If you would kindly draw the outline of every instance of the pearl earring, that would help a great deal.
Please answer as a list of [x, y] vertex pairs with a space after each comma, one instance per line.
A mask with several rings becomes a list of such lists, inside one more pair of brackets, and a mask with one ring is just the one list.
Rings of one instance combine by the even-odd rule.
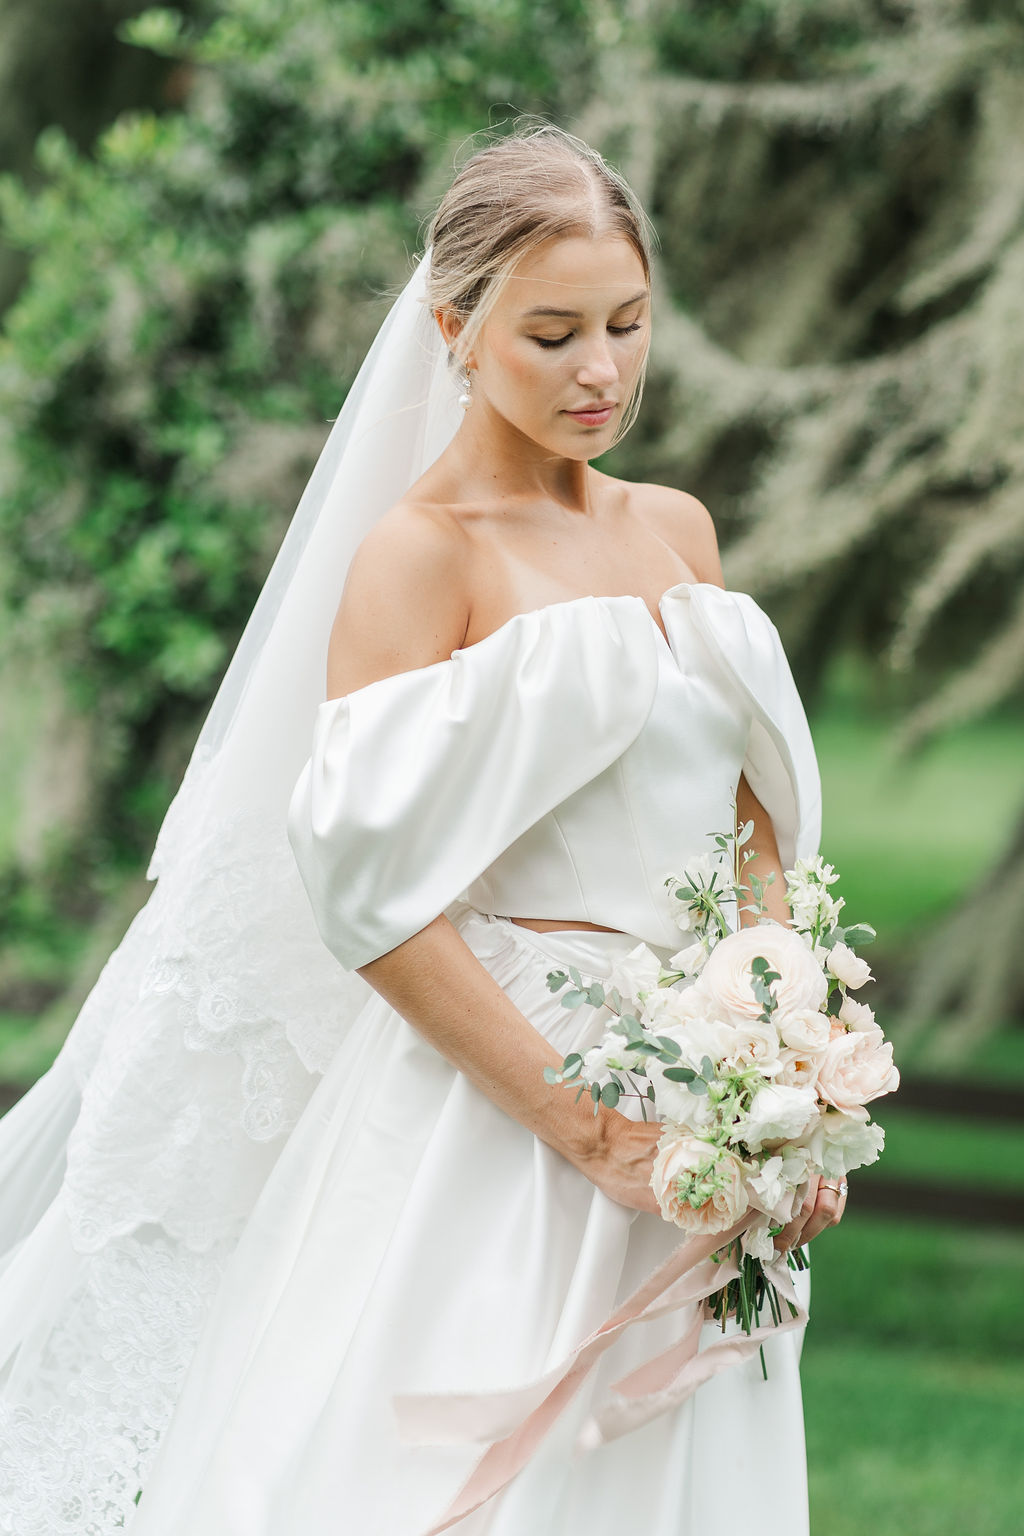
[[471, 377], [468, 370], [464, 366], [460, 379], [461, 392], [458, 397], [458, 403], [464, 410], [469, 408], [472, 402], [472, 397], [471, 393], [472, 383]]

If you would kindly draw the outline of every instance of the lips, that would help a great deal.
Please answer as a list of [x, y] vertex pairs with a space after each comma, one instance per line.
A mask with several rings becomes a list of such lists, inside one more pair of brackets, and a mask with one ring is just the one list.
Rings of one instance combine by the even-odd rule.
[[612, 413], [617, 407], [618, 402], [613, 401], [597, 402], [565, 412], [581, 424], [588, 426], [603, 425], [610, 417]]

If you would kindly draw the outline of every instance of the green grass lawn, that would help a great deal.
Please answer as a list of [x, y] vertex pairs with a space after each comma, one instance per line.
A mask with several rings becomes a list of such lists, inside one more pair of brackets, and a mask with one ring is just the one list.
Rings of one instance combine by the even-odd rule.
[[895, 763], [886, 752], [887, 727], [856, 709], [834, 704], [815, 717], [811, 724], [823, 780], [823, 854], [842, 874], [836, 890], [846, 898], [846, 916], [870, 922], [879, 931], [879, 945], [891, 950], [949, 909], [1000, 851], [1024, 799], [1024, 721], [1007, 716], [974, 724], [933, 744], [920, 759]]
[[1024, 1527], [1024, 1306], [1024, 1233], [969, 1232], [910, 1220], [858, 1215], [854, 1204], [840, 1227], [823, 1235], [812, 1247], [812, 1313], [802, 1364], [812, 1511], [811, 1536], [1017, 1536]]
[[877, 1112], [872, 1116], [886, 1131], [885, 1148], [879, 1163], [856, 1175], [860, 1178], [895, 1176], [959, 1186], [1024, 1190], [1024, 1127], [1018, 1129], [1003, 1123], [986, 1124], [901, 1107], [898, 1092], [892, 1100], [883, 1100], [871, 1107]]

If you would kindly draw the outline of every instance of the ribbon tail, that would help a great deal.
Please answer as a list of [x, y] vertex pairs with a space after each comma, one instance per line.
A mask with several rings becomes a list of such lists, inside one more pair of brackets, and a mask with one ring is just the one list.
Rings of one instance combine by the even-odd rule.
[[[680, 1406], [705, 1382], [723, 1370], [750, 1357], [768, 1339], [804, 1326], [809, 1316], [799, 1303], [788, 1268], [777, 1262], [765, 1267], [766, 1274], [793, 1309], [789, 1318], [779, 1323], [761, 1323], [748, 1334], [734, 1334], [718, 1340], [698, 1353], [702, 1318], [681, 1341], [611, 1385], [609, 1401], [583, 1425], [576, 1441], [577, 1450], [590, 1450], [643, 1426], [653, 1418]], [[712, 1290], [729, 1277], [723, 1270]]]
[[[536, 1404], [516, 1426], [486, 1450], [449, 1506], [423, 1536], [437, 1536], [500, 1492], [524, 1466], [579, 1389], [594, 1363], [624, 1330], [636, 1322], [670, 1311], [711, 1292], [722, 1282], [718, 1265], [712, 1280], [708, 1275], [710, 1255], [740, 1235], [749, 1217], [727, 1232], [687, 1239], [679, 1245], [615, 1311], [554, 1370], [518, 1388], [496, 1393], [464, 1394], [406, 1394], [393, 1397], [403, 1438], [436, 1443], [479, 1439], [532, 1401]], [[695, 1278], [691, 1272], [703, 1264], [706, 1270]], [[538, 1403], [537, 1398], [553, 1379], [554, 1383]]]

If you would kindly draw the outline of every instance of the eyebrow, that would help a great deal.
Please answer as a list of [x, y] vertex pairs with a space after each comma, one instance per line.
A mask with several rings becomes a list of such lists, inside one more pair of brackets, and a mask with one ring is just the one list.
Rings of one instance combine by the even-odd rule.
[[[524, 312], [522, 319], [528, 319], [545, 317], [571, 319], [580, 319], [585, 318], [581, 312], [562, 308], [542, 306]], [[648, 297], [648, 290], [645, 289], [619, 304], [612, 313], [616, 313]]]

